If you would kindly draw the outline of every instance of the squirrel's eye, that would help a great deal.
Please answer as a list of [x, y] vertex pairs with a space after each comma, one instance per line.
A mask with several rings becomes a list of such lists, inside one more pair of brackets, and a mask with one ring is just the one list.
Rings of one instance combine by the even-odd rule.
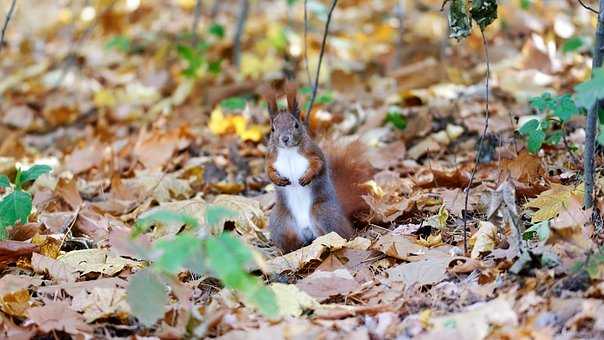
[[295, 128], [298, 129], [299, 128], [299, 124], [296, 122], [295, 124]]
[[273, 132], [275, 131], [274, 126], [271, 127], [271, 128], [272, 133]]

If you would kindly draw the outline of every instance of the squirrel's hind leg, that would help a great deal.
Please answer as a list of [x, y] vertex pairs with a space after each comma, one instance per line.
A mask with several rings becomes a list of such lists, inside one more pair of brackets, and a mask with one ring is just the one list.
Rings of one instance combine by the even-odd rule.
[[291, 252], [309, 244], [314, 240], [315, 236], [311, 233], [299, 232], [296, 226], [296, 222], [292, 215], [284, 209], [279, 209], [278, 207], [274, 207], [269, 220], [269, 229], [271, 233], [271, 238], [274, 244], [285, 252]]
[[350, 239], [354, 235], [354, 231], [349, 221], [344, 214], [342, 210], [338, 207], [337, 203], [331, 202], [330, 203], [323, 202], [319, 203], [315, 203], [312, 208], [312, 215], [316, 223], [322, 234], [326, 234], [330, 232], [334, 231], [344, 238]]

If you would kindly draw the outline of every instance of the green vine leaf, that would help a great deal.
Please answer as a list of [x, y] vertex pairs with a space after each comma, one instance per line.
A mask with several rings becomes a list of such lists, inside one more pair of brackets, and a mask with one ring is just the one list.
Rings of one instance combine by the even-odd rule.
[[206, 240], [206, 258], [208, 267], [213, 271], [226, 287], [234, 290], [242, 294], [249, 302], [258, 307], [261, 312], [268, 316], [275, 316], [279, 313], [274, 293], [259, 279], [249, 274], [246, 270], [246, 265], [252, 258], [251, 251], [240, 241], [228, 233], [224, 233], [217, 237]]
[[449, 37], [459, 40], [466, 37], [470, 35], [471, 29], [471, 22], [470, 18], [468, 14], [467, 5], [465, 0], [452, 0], [449, 11]]
[[482, 31], [497, 18], [497, 4], [496, 0], [472, 0], [472, 7], [470, 11], [472, 17], [476, 22], [479, 26]]
[[20, 183], [15, 183], [18, 187], [23, 184], [29, 181], [35, 181], [37, 178], [46, 173], [48, 173], [53, 170], [50, 166], [46, 165], [35, 165], [25, 171], [22, 171], [21, 174], [20, 179]]
[[593, 78], [586, 81], [574, 87], [576, 93], [575, 97], [575, 101], [577, 106], [585, 108], [586, 110], [590, 110], [597, 100], [601, 100], [604, 99], [604, 68], [600, 68], [593, 70]]
[[7, 226], [11, 226], [18, 222], [21, 223], [27, 223], [32, 207], [32, 198], [30, 194], [21, 190], [16, 190], [0, 200], [0, 238], [6, 238], [6, 233], [5, 229]]
[[0, 175], [0, 188], [5, 188], [10, 186], [10, 182], [7, 176], [3, 175]]

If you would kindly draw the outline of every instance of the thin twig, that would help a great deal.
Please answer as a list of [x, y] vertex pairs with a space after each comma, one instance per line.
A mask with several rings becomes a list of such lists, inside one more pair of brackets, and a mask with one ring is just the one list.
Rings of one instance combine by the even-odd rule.
[[475, 159], [474, 165], [469, 182], [465, 191], [465, 196], [463, 220], [464, 224], [463, 234], [464, 248], [464, 253], [467, 254], [467, 224], [468, 204], [470, 191], [474, 180], [481, 154], [483, 142], [487, 133], [489, 124], [489, 94], [490, 90], [489, 86], [490, 70], [490, 62], [488, 50], [488, 43], [483, 29], [481, 33], [484, 48], [486, 65], [486, 81], [485, 90], [486, 94], [485, 113], [485, 123], [484, 128], [479, 140], [478, 149]]
[[567, 152], [573, 163], [573, 164], [578, 165], [579, 163], [579, 161], [572, 152], [572, 151], [568, 142], [567, 135], [568, 130], [565, 126], [564, 128], [564, 132], [562, 135], [564, 145]]
[[322, 61], [323, 57], [330, 24], [333, 12], [337, 4], [337, 0], [332, 0], [331, 6], [329, 10], [326, 22], [321, 46], [318, 64], [316, 73], [315, 82], [312, 90], [312, 94], [309, 105], [305, 121], [308, 125], [310, 120], [310, 115], [315, 101], [317, 92], [320, 73]]
[[399, 26], [398, 39], [396, 49], [395, 60], [392, 67], [396, 68], [400, 67], [400, 63], [403, 56], [404, 41], [403, 37], [405, 9], [404, 6], [405, 5], [403, 0], [398, 0], [395, 9], [395, 15], [397, 19]]
[[581, 0], [578, 0], [578, 2], [579, 2], [581, 6], [590, 11], [596, 14], [599, 14], [599, 11], [598, 11], [586, 4]]
[[241, 6], [240, 14], [238, 20], [235, 34], [233, 42], [233, 63], [238, 69], [240, 65], [241, 55], [241, 41], [243, 33], [247, 19], [250, 5], [249, 0], [241, 0], [240, 6]]
[[304, 61], [307, 78], [308, 84], [312, 86], [312, 80], [309, 67], [308, 54], [308, 43], [307, 38], [309, 26], [308, 21], [308, 13], [307, 4], [308, 0], [304, 0], [304, 38], [303, 36], [304, 42]]
[[194, 18], [191, 29], [192, 33], [192, 44], [194, 48], [197, 43], [198, 37], [197, 31], [199, 23], [201, 16], [201, 9], [202, 7], [201, 0], [197, 0], [196, 3], [194, 14]]
[[16, 0], [13, 0], [10, 7], [8, 12], [6, 15], [4, 23], [2, 29], [0, 39], [0, 52], [2, 49], [4, 44], [5, 34], [8, 24], [12, 17], [15, 7], [16, 4]]

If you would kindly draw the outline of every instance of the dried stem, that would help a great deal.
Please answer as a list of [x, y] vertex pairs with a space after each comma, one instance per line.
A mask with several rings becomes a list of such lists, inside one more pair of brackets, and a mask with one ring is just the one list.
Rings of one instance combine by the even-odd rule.
[[318, 89], [318, 85], [321, 67], [327, 38], [332, 15], [337, 3], [337, 0], [332, 0], [331, 6], [329, 10], [326, 22], [321, 46], [318, 64], [316, 73], [315, 82], [313, 88], [308, 110], [306, 115], [307, 119], [305, 121], [307, 125], [310, 120], [310, 117]]
[[487, 40], [483, 30], [481, 28], [481, 33], [485, 55], [486, 67], [486, 78], [485, 93], [486, 97], [485, 110], [485, 123], [484, 128], [479, 140], [478, 149], [470, 179], [465, 191], [465, 195], [463, 219], [464, 225], [463, 234], [464, 248], [464, 252], [466, 255], [468, 251], [467, 246], [467, 222], [468, 206], [470, 191], [473, 184], [481, 154], [483, 142], [487, 133], [489, 124], [489, 101], [490, 85], [489, 81], [490, 77], [490, 63]]
[[241, 57], [241, 41], [243, 33], [247, 19], [250, 5], [249, 0], [241, 0], [240, 5], [240, 12], [237, 24], [237, 26], [233, 42], [233, 61], [235, 66], [239, 69]]
[[10, 7], [8, 12], [7, 12], [0, 36], [0, 52], [2, 49], [4, 44], [5, 34], [8, 25], [13, 15], [16, 4], [16, 0], [13, 0]]
[[399, 26], [398, 38], [397, 42], [395, 58], [393, 65], [394, 69], [400, 67], [401, 59], [403, 55], [404, 42], [403, 35], [403, 27], [405, 12], [405, 4], [403, 0], [399, 0], [396, 5], [395, 9], [395, 13]]
[[[585, 208], [591, 208], [593, 205], [595, 162], [594, 163], [596, 138], [598, 123], [598, 110], [604, 107], [604, 100], [598, 100], [588, 112], [586, 126], [586, 135], [584, 155], [584, 169], [585, 189], [584, 204]], [[599, 11], [593, 55], [592, 70], [592, 77], [594, 69], [601, 67], [604, 57], [604, 0], [600, 0], [599, 5], [600, 13]]]
[[198, 36], [197, 31], [199, 24], [199, 23], [201, 16], [201, 11], [202, 7], [201, 0], [197, 0], [196, 3], [194, 14], [194, 18], [191, 29], [192, 35], [192, 44], [193, 46], [197, 44]]

